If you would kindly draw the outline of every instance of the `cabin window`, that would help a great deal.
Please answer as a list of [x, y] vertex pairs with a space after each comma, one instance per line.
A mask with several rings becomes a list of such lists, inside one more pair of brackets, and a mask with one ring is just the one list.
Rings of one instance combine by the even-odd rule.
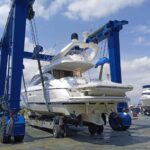
[[82, 76], [81, 71], [80, 69], [77, 69], [73, 71], [73, 76], [77, 77], [81, 77]]
[[65, 77], [72, 77], [73, 76], [73, 72], [71, 71], [57, 70], [53, 70], [53, 74], [54, 78], [59, 79]]

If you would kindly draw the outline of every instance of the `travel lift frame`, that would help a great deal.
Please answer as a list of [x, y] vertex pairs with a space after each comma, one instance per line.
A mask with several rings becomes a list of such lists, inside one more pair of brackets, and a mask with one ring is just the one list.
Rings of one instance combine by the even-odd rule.
[[[23, 115], [18, 114], [20, 107], [21, 82], [23, 71], [23, 58], [32, 59], [33, 53], [27, 52], [24, 51], [25, 34], [26, 24], [26, 19], [32, 19], [29, 13], [35, 0], [12, 0], [12, 4], [6, 26], [0, 44], [0, 138], [2, 143], [9, 143], [12, 137], [14, 137], [14, 141], [20, 142], [24, 139], [25, 131], [25, 120]], [[127, 21], [120, 21], [114, 20], [116, 21], [110, 21], [104, 26], [88, 36], [86, 42], [90, 42], [96, 39], [99, 42], [107, 38], [108, 38], [108, 42], [109, 56], [110, 63], [111, 81], [121, 83], [121, 77], [120, 56], [119, 35], [119, 31], [122, 29], [123, 25], [127, 24]], [[45, 61], [50, 61], [53, 56], [39, 54], [38, 59], [42, 60], [48, 59]]]

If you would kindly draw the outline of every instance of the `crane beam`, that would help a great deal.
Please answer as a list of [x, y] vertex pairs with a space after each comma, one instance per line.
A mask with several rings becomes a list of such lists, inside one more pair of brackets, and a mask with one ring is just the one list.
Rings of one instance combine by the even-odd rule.
[[111, 81], [113, 82], [120, 83], [122, 82], [121, 75], [121, 70], [120, 53], [120, 48], [119, 33], [123, 26], [124, 25], [128, 24], [128, 21], [122, 20], [124, 21], [113, 20], [115, 21], [110, 21], [100, 28], [92, 33], [87, 37], [86, 42], [91, 42], [96, 40], [98, 43], [104, 40], [104, 39], [108, 39], [108, 47], [109, 55], [110, 65]]

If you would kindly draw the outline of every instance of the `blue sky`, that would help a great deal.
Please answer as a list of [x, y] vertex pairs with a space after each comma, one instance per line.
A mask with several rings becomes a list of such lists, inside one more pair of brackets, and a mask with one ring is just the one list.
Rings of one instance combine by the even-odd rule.
[[[75, 32], [79, 33], [80, 39], [82, 39], [82, 32], [87, 31], [89, 32], [98, 28], [106, 23], [110, 20], [125, 20], [130, 21], [128, 25], [124, 26], [123, 30], [120, 33], [120, 46], [121, 50], [122, 70], [123, 82], [131, 84], [134, 86], [134, 90], [128, 94], [131, 98], [133, 103], [138, 103], [141, 91], [141, 86], [144, 84], [150, 84], [150, 25], [150, 1], [148, 0], [85, 0], [36, 0], [34, 7], [36, 14], [35, 19], [37, 27], [39, 41], [42, 46], [47, 50], [52, 50], [57, 52], [65, 45], [70, 42], [70, 37], [71, 33]], [[3, 32], [5, 22], [7, 17], [10, 4], [10, 0], [1, 0], [0, 5], [0, 36]], [[32, 42], [31, 42], [29, 25], [27, 25], [26, 44], [26, 49], [29, 49], [31, 52], [32, 46]], [[27, 80], [32, 77], [28, 72], [34, 68], [30, 69], [26, 69], [25, 73], [28, 74]], [[30, 62], [29, 61], [25, 61], [26, 66], [29, 66]]]

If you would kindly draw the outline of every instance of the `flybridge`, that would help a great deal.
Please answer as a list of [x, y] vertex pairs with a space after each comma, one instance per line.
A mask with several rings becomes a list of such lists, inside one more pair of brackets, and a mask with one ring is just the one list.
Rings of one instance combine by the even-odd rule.
[[[128, 24], [128, 21], [122, 20], [124, 21], [113, 20], [115, 21], [110, 21], [103, 26], [101, 27], [97, 30], [87, 36], [85, 40], [87, 44], [88, 43], [91, 42], [95, 42], [99, 43], [105, 39], [108, 39], [108, 43], [109, 59], [110, 66], [111, 80], [112, 82], [121, 83], [122, 81], [121, 77], [121, 73], [120, 50], [119, 33], [123, 26], [124, 25]], [[39, 59], [43, 61], [50, 61], [55, 56], [39, 54]], [[24, 58], [31, 59], [33, 59], [32, 55], [33, 55], [32, 53], [28, 52], [24, 52]]]

